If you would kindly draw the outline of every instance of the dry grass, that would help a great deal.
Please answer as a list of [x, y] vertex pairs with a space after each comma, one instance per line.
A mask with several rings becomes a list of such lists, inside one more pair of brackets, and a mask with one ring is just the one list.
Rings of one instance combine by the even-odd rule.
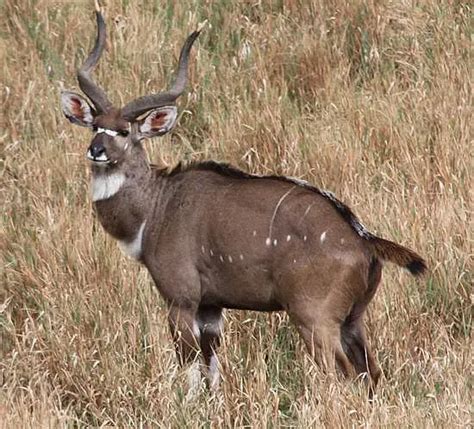
[[0, 298], [1, 360], [0, 420], [5, 427], [94, 426], [239, 427], [468, 427], [472, 414], [472, 179], [472, 86], [472, 11], [467, 1], [305, 1], [289, 0], [254, 2], [108, 0], [106, 10], [111, 35], [109, 50], [96, 75], [117, 102], [164, 87], [169, 81], [181, 43], [198, 22], [207, 17], [211, 25], [201, 37], [193, 56], [190, 92], [181, 101], [182, 120], [172, 136], [147, 143], [151, 159], [171, 164], [181, 160], [214, 158], [228, 161], [252, 172], [284, 174], [301, 177], [333, 191], [356, 211], [372, 230], [416, 249], [428, 259], [432, 272], [418, 283], [394, 267], [386, 267], [383, 286], [370, 307], [368, 322], [372, 342], [385, 375], [372, 406], [359, 386], [340, 383], [322, 375], [306, 356], [295, 333], [284, 315], [227, 312], [225, 340], [220, 355], [225, 382], [218, 396], [202, 393], [194, 403], [183, 399], [184, 375], [175, 363], [164, 306], [144, 269], [125, 259], [94, 218], [88, 194], [88, 171], [84, 153], [90, 137], [88, 131], [70, 126], [60, 113], [58, 97], [60, 86], [75, 87], [74, 70], [90, 48], [94, 27], [90, 1], [5, 0], [1, 1], [1, 136], [2, 264]]

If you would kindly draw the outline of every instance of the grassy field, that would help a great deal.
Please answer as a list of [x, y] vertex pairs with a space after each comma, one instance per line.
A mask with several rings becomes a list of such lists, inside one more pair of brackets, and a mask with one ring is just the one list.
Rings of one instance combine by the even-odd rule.
[[210, 23], [193, 50], [189, 90], [180, 102], [181, 120], [171, 136], [145, 143], [152, 162], [173, 165], [182, 160], [216, 159], [230, 162], [250, 172], [297, 176], [329, 190], [351, 206], [370, 230], [417, 250], [429, 262], [430, 274], [418, 281], [391, 265], [385, 268], [383, 284], [371, 305], [367, 322], [370, 339], [384, 373], [373, 405], [358, 383], [345, 383], [327, 377], [309, 360], [295, 331], [284, 315], [226, 312], [224, 344], [219, 354], [224, 379], [220, 392], [212, 395], [203, 390], [195, 401], [185, 401], [186, 374], [177, 366], [166, 320], [166, 310], [145, 269], [125, 258], [95, 219], [89, 195], [89, 173], [85, 153], [91, 132], [68, 124], [59, 110], [60, 88], [77, 88], [74, 72], [90, 49], [95, 32], [92, 1], [2, 0], [0, 21], [1, 145], [0, 424], [6, 428], [107, 426], [130, 427], [414, 427], [469, 427], [473, 413], [472, 290], [473, 225], [472, 220], [472, 8], [467, 1], [284, 1], [148, 1], [110, 0], [105, 3], [110, 36], [108, 49], [95, 75], [117, 104], [165, 87], [170, 81], [183, 40], [205, 18]]

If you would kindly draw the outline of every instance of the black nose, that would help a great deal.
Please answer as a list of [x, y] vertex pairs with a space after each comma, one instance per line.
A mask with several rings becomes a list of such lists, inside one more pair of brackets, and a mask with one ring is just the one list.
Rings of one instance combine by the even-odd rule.
[[105, 152], [105, 147], [101, 144], [94, 143], [89, 146], [89, 151], [92, 157], [97, 158], [104, 154]]

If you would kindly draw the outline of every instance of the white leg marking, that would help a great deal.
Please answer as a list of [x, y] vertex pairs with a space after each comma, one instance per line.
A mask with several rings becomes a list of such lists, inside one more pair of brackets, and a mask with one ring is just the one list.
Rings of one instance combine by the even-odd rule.
[[266, 242], [266, 246], [270, 246], [271, 244], [271, 238], [269, 237], [267, 237], [265, 244]]
[[243, 260], [244, 258], [244, 257], [241, 253], [239, 256], [240, 260]]
[[340, 240], [341, 244], [344, 244], [345, 242], [344, 238], [340, 238], [342, 239]]
[[199, 330], [211, 335], [219, 336], [222, 334], [223, 328], [223, 318], [221, 316], [209, 318], [205, 321], [201, 320], [198, 321], [198, 328]]
[[195, 320], [194, 319], [192, 328], [193, 334], [198, 341], [200, 338], [200, 328], [199, 323]]
[[211, 357], [210, 362], [208, 376], [210, 387], [210, 389], [214, 391], [218, 389], [219, 387], [220, 382], [219, 363], [217, 358], [215, 354]]
[[323, 243], [325, 241], [326, 237], [326, 235], [327, 231], [325, 231], [321, 234], [320, 238], [320, 242]]
[[278, 242], [277, 239], [274, 239], [273, 242], [273, 246], [275, 246], [276, 247]]
[[205, 250], [204, 246], [201, 246], [201, 251], [204, 255], [205, 251]]
[[210, 256], [214, 256], [214, 253], [212, 249], [210, 249], [209, 254], [210, 252]]
[[146, 220], [141, 225], [137, 233], [137, 234], [133, 240], [129, 242], [120, 240], [118, 242], [120, 248], [124, 254], [132, 258], [137, 259], [141, 258], [143, 234], [146, 222]]
[[271, 240], [272, 234], [272, 230], [274, 221], [278, 210], [284, 199], [297, 187], [295, 186], [291, 188], [286, 192], [282, 196], [277, 203], [274, 210], [271, 220], [269, 228], [269, 236]]
[[200, 385], [201, 381], [201, 376], [200, 365], [197, 361], [192, 363], [188, 370], [188, 387], [187, 398], [192, 399], [196, 397], [199, 390]]
[[231, 264], [233, 261], [233, 259], [229, 254], [228, 259]]
[[253, 232], [253, 236], [255, 237], [257, 232], [256, 231], [255, 229]]
[[95, 202], [107, 199], [113, 196], [120, 190], [126, 179], [125, 175], [122, 173], [115, 173], [111, 174], [104, 174], [98, 175], [92, 178], [91, 189], [92, 197], [92, 201]]
[[288, 243], [291, 239], [291, 235], [287, 235], [286, 240]]
[[221, 262], [224, 262], [224, 259], [222, 255], [221, 254], [219, 258]]
[[303, 238], [304, 241], [307, 241], [307, 237], [306, 234]]

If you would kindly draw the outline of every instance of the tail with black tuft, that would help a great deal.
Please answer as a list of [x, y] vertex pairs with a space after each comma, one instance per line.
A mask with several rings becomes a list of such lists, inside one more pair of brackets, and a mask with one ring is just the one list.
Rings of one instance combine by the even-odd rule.
[[376, 256], [383, 260], [392, 262], [408, 270], [414, 276], [422, 275], [426, 271], [427, 267], [426, 263], [423, 258], [411, 250], [394, 242], [373, 236], [368, 240], [373, 246]]

